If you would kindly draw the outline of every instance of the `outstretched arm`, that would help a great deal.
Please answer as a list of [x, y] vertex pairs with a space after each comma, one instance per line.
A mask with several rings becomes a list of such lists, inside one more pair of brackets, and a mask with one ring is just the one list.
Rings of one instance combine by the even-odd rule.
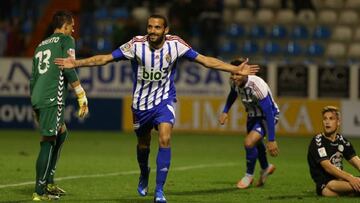
[[257, 65], [250, 65], [246, 63], [248, 63], [248, 59], [238, 66], [235, 66], [224, 62], [216, 58], [206, 56], [199, 54], [198, 55], [195, 59], [195, 61], [199, 63], [208, 68], [210, 68], [224, 71], [242, 75], [252, 75], [259, 71], [259, 66]]
[[355, 156], [349, 160], [349, 163], [353, 166], [359, 171], [360, 171], [360, 158], [357, 156]]
[[260, 100], [260, 106], [265, 115], [266, 125], [267, 123], [268, 138], [267, 147], [270, 153], [270, 155], [275, 156], [277, 156], [279, 152], [279, 150], [277, 144], [275, 140], [275, 116], [273, 112], [272, 107], [271, 99], [269, 95], [267, 95], [264, 99]]
[[337, 178], [339, 179], [346, 180], [352, 186], [355, 191], [359, 192], [360, 190], [360, 178], [356, 177], [349, 173], [339, 169], [333, 165], [332, 165], [330, 161], [326, 159], [320, 162], [321, 166], [325, 169], [325, 171]]
[[71, 68], [89, 66], [95, 66], [104, 65], [114, 60], [112, 54], [107, 54], [105, 55], [96, 55], [88, 58], [76, 60], [70, 57], [66, 58], [56, 58], [54, 62], [61, 68]]

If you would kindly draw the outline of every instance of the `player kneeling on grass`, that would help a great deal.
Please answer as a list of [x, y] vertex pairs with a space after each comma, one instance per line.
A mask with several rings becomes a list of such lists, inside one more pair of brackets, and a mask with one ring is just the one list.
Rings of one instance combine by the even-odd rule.
[[325, 106], [322, 111], [322, 116], [323, 132], [317, 135], [312, 139], [308, 149], [308, 162], [312, 179], [313, 179], [316, 184], [316, 191], [318, 195], [325, 196], [356, 195], [360, 195], [360, 177], [355, 177], [350, 173], [343, 171], [343, 166], [342, 161], [344, 157], [353, 166], [360, 171], [360, 160], [350, 142], [341, 135], [337, 131], [340, 126], [340, 113], [337, 107], [331, 106]]
[[61, 70], [53, 62], [55, 57], [65, 57], [69, 55], [75, 58], [74, 48], [75, 44], [71, 34], [73, 31], [74, 21], [71, 13], [64, 11], [59, 11], [54, 15], [52, 23], [54, 27], [54, 32], [51, 36], [40, 43], [36, 49], [33, 64], [30, 85], [31, 102], [41, 135], [40, 150], [36, 164], [36, 176], [35, 191], [33, 194], [33, 201], [53, 200], [57, 200], [60, 196], [65, 194], [64, 190], [54, 184], [54, 178], [56, 165], [60, 155], [61, 148], [67, 136], [67, 130], [64, 121], [65, 101], [67, 93], [67, 85], [70, 84], [75, 91], [80, 109], [78, 113], [79, 117], [84, 117], [88, 112], [87, 98], [84, 90], [81, 86], [75, 70], [71, 69], [67, 70]]
[[[275, 167], [273, 164], [269, 164], [266, 155], [266, 149], [263, 140], [264, 137], [267, 133], [268, 137], [267, 148], [272, 156], [278, 156], [278, 149], [277, 144], [275, 141], [275, 125], [277, 122], [279, 111], [277, 104], [273, 100], [272, 95], [268, 86], [263, 79], [254, 75], [244, 76], [232, 74], [230, 80], [231, 90], [227, 98], [226, 104], [222, 113], [219, 118], [219, 121], [221, 125], [225, 124], [228, 118], [228, 112], [236, 99], [239, 95], [247, 113], [247, 134], [244, 145], [245, 145], [247, 170], [245, 176], [238, 182], [237, 187], [243, 189], [250, 187], [253, 181], [253, 176], [255, 168], [256, 160], [259, 159], [262, 170], [260, 172], [260, 178], [256, 185], [257, 187], [264, 185], [266, 178], [275, 171]], [[236, 65], [240, 64], [245, 60], [240, 58], [231, 62], [231, 64]]]

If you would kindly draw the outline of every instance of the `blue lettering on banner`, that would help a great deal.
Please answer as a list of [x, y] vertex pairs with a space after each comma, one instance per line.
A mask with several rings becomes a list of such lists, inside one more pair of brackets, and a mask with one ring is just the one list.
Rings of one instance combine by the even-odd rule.
[[[187, 76], [185, 81], [187, 84], [191, 84], [192, 85], [196, 84], [200, 82], [200, 78], [199, 67], [195, 65], [188, 65], [190, 66], [186, 66], [185, 70], [185, 74], [186, 72], [188, 76]], [[180, 76], [182, 71], [178, 71]]]
[[126, 83], [128, 81], [132, 83], [134, 78], [133, 78], [134, 76], [133, 71], [131, 66], [127, 66], [126, 64], [122, 64], [120, 67], [120, 82], [122, 83]]
[[[78, 106], [75, 98], [69, 98], [66, 105], [64, 115], [66, 125], [71, 129], [101, 130], [122, 130], [122, 99], [89, 99], [89, 115], [84, 120], [77, 117]], [[0, 129], [30, 129], [35, 127], [32, 112], [32, 107], [30, 102], [30, 98], [1, 97], [0, 102]]]
[[[108, 83], [112, 83], [110, 82], [114, 81], [115, 73], [115, 69], [114, 71], [115, 67], [114, 64], [110, 64], [109, 67], [105, 67], [109, 70], [108, 71], [104, 71], [104, 69], [105, 68], [101, 67], [97, 69], [99, 81], [105, 84]], [[105, 76], [106, 75], [108, 76]]]
[[221, 78], [220, 72], [216, 70], [211, 69], [210, 71], [209, 69], [207, 76], [205, 80], [205, 84], [215, 83], [220, 84], [224, 83], [223, 82]]

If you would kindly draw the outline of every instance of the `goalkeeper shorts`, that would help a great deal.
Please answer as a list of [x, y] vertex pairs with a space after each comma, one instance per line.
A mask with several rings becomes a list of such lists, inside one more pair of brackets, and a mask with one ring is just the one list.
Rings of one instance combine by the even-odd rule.
[[34, 109], [34, 110], [36, 114], [36, 118], [39, 124], [39, 129], [42, 136], [52, 136], [57, 135], [58, 132], [61, 127], [64, 123], [64, 116], [65, 106], [61, 105], [56, 105], [58, 106], [45, 107], [47, 108]]

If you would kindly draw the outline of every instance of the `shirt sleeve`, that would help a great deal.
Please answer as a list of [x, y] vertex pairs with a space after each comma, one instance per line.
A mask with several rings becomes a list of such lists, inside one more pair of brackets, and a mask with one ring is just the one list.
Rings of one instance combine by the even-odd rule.
[[253, 86], [254, 95], [260, 100], [261, 100], [267, 97], [268, 95], [268, 90], [269, 90], [268, 86], [264, 80], [259, 77], [255, 77], [255, 78], [254, 82], [252, 86]]
[[237, 94], [235, 90], [231, 87], [231, 89], [227, 98], [227, 100], [223, 110], [223, 113], [228, 113], [228, 112], [235, 101], [238, 95]]
[[178, 57], [182, 57], [183, 56], [188, 59], [190, 60], [194, 60], [198, 54], [197, 52], [192, 49], [190, 45], [187, 44], [184, 40], [179, 37], [174, 35], [175, 36], [171, 36], [171, 39], [175, 40], [176, 44], [175, 46], [176, 46]]
[[196, 60], [194, 59], [200, 54], [194, 50], [192, 48], [190, 49], [186, 52], [185, 53], [183, 56], [187, 59], [191, 61], [192, 61]]
[[352, 145], [347, 139], [343, 138], [344, 142], [344, 150], [343, 154], [345, 159], [348, 160], [349, 160], [355, 156], [356, 156], [356, 154], [355, 150]]
[[134, 42], [136, 39], [136, 37], [133, 38], [133, 39], [126, 43], [122, 45], [118, 48], [113, 51], [112, 54], [113, 57], [116, 61], [124, 59], [129, 59], [129, 60], [133, 59], [135, 55], [134, 46]]
[[71, 57], [75, 59], [76, 59], [75, 46], [75, 42], [74, 38], [71, 37], [71, 36], [67, 36], [63, 38], [63, 57], [67, 58], [68, 57], [70, 56]]
[[265, 115], [266, 122], [267, 126], [268, 134], [268, 140], [270, 141], [274, 141], [275, 139], [275, 126], [276, 122], [274, 113], [272, 107], [272, 102], [270, 97], [269, 95], [267, 96], [259, 102], [260, 106], [262, 110]]
[[[317, 137], [313, 138], [310, 144], [309, 149], [309, 153], [312, 158], [318, 163], [319, 163], [324, 160], [328, 160], [329, 158], [327, 154], [326, 149], [321, 143], [322, 142], [315, 142], [316, 138]], [[321, 139], [320, 137], [319, 139]]]
[[[65, 37], [63, 43], [63, 57], [72, 57], [75, 59], [76, 59], [75, 46], [75, 42], [73, 38], [69, 36], [67, 37]], [[63, 73], [64, 73], [65, 78], [67, 79], [69, 83], [72, 83], [78, 80], [78, 76], [75, 70], [76, 69], [65, 69]]]

